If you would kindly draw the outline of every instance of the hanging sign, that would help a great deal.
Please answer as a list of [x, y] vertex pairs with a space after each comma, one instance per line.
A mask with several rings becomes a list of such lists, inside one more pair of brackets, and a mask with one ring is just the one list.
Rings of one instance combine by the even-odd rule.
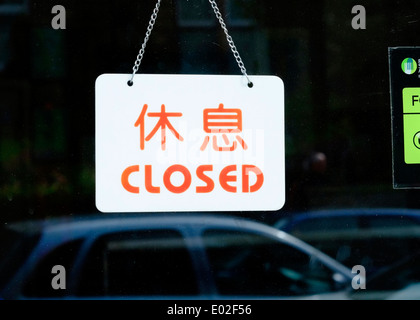
[[203, 211], [242, 211], [279, 210], [285, 202], [284, 106], [284, 87], [281, 79], [274, 76], [252, 76], [254, 86], [250, 88], [244, 76], [184, 75], [137, 75], [131, 87], [127, 83], [128, 76], [123, 74], [103, 74], [96, 80], [96, 207], [103, 212]]
[[420, 188], [420, 47], [394, 47], [389, 49], [391, 106], [393, 142], [393, 182], [394, 188]]

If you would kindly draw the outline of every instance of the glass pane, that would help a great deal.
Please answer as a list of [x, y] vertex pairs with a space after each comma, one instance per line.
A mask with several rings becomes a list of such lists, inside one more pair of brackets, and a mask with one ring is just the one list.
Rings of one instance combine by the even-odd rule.
[[197, 30], [195, 31], [185, 31], [181, 33], [180, 38], [181, 60], [181, 73], [190, 74], [212, 74], [219, 73], [223, 70], [224, 60], [220, 60], [220, 49], [217, 44], [219, 40], [216, 33], [205, 33]]
[[21, 14], [27, 12], [28, 8], [28, 0], [0, 0], [0, 15], [16, 15]]
[[6, 66], [9, 60], [10, 56], [10, 48], [8, 44], [9, 44], [10, 38], [10, 31], [8, 27], [2, 24], [0, 24], [0, 46], [3, 50], [0, 50], [0, 71], [2, 71]]
[[357, 217], [328, 217], [318, 218], [314, 217], [300, 223], [294, 228], [290, 231], [294, 234], [306, 233], [311, 232], [325, 232], [332, 231], [355, 230], [359, 229]]
[[396, 228], [419, 227], [420, 225], [420, 219], [417, 221], [413, 219], [406, 217], [402, 216], [396, 217], [392, 217], [382, 216], [378, 215], [378, 216], [371, 218], [367, 218], [368, 220], [369, 227], [373, 229], [376, 228]]
[[256, 0], [227, 0], [227, 16], [231, 25], [235, 26], [240, 25], [253, 25], [256, 21], [256, 9], [258, 9], [257, 2]]
[[6, 228], [2, 228], [0, 231], [0, 288], [7, 283], [7, 281], [11, 280], [16, 271], [22, 266], [35, 246], [38, 242], [40, 236], [26, 236], [15, 231], [10, 230]]
[[178, 22], [180, 26], [207, 26], [212, 25], [216, 22], [215, 16], [209, 3], [208, 0], [196, 0], [192, 1], [178, 1]]

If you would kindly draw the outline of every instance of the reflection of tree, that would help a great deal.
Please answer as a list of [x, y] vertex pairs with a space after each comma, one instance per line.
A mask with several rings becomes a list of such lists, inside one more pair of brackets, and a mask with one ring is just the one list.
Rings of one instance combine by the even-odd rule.
[[[38, 178], [36, 184], [36, 188], [35, 190], [36, 196], [41, 198], [46, 196], [57, 195], [69, 194], [71, 190], [68, 179], [61, 171], [61, 170], [56, 168], [52, 168], [51, 172], [45, 173], [42, 176], [38, 174]], [[49, 167], [47, 170], [49, 171]]]
[[71, 214], [71, 197], [74, 190], [71, 185], [68, 176], [63, 169], [56, 165], [52, 164], [53, 165], [45, 165], [36, 169], [33, 196], [33, 208], [36, 214], [42, 216]]

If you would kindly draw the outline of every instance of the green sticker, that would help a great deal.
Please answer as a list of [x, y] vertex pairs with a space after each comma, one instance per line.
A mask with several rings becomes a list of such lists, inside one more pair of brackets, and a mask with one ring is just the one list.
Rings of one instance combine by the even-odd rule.
[[403, 110], [404, 114], [411, 113], [419, 113], [420, 115], [420, 88], [404, 88], [403, 91]]
[[404, 128], [404, 144], [405, 164], [420, 164], [420, 88], [403, 88], [403, 108], [404, 116], [403, 114]]
[[420, 114], [404, 114], [404, 139], [405, 161], [408, 164], [420, 164]]

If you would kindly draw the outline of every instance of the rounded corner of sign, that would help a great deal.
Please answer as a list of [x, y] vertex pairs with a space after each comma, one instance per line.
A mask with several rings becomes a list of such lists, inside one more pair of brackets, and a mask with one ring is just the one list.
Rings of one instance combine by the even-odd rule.
[[96, 201], [96, 204], [95, 204], [98, 211], [100, 211], [102, 213], [110, 213], [110, 211], [105, 208], [100, 202]]
[[285, 203], [285, 199], [284, 197], [278, 201], [273, 207], [271, 210], [274, 211], [278, 211], [282, 209], [284, 207]]
[[95, 86], [99, 86], [97, 85], [101, 84], [102, 80], [103, 82], [104, 80], [108, 75], [109, 74], [102, 74], [98, 76], [95, 81]]
[[275, 75], [271, 76], [274, 77], [272, 78], [279, 82], [279, 83], [283, 88], [284, 86], [284, 82], [279, 76]]

